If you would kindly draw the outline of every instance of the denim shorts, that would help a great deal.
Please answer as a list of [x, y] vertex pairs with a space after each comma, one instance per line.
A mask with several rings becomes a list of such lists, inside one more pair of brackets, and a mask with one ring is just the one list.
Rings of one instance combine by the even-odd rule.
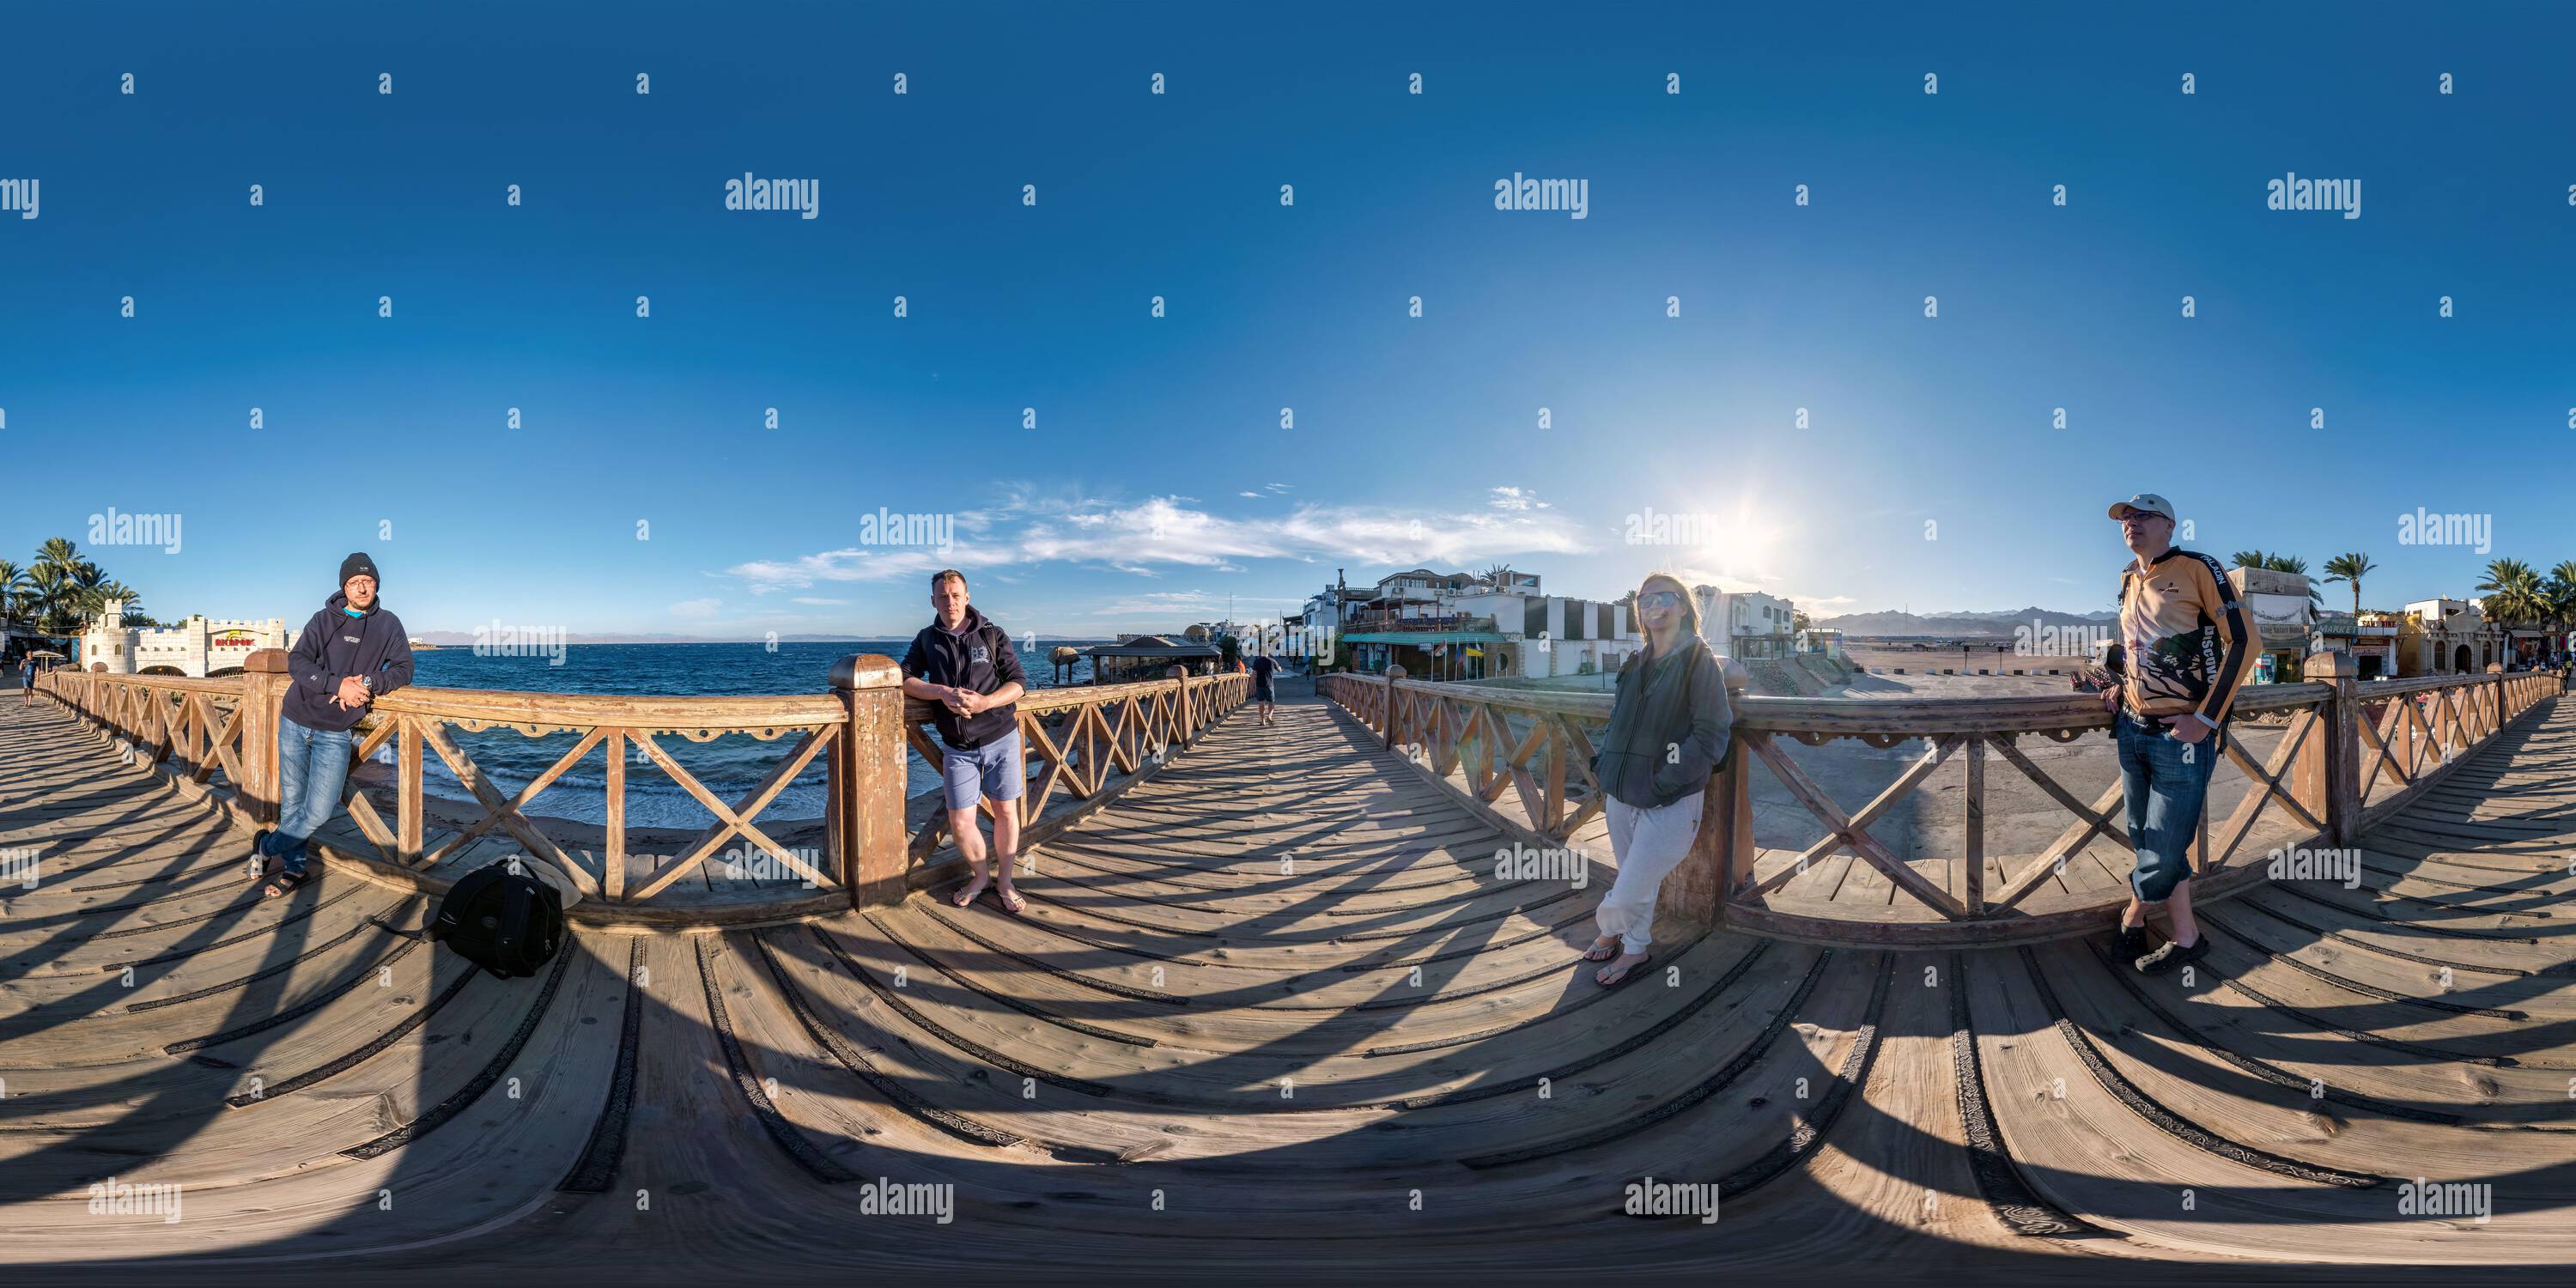
[[971, 750], [942, 746], [945, 804], [949, 810], [972, 809], [981, 798], [999, 802], [1016, 801], [1023, 796], [1026, 784], [1021, 759], [1021, 735], [1015, 730], [1004, 737]]
[[2136, 853], [2132, 884], [2139, 901], [2150, 904], [2163, 903], [2190, 874], [2189, 851], [2199, 831], [2207, 790], [2216, 762], [2223, 757], [2224, 730], [2214, 731], [2198, 743], [2185, 743], [2168, 735], [2161, 726], [2142, 725], [2122, 711], [2113, 718], [2129, 833]]

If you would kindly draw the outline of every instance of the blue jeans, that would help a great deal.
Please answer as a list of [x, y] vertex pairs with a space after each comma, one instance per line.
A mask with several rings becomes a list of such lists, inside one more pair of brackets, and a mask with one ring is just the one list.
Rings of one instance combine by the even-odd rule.
[[2129, 832], [2136, 853], [2132, 884], [2137, 897], [2146, 904], [2163, 903], [2190, 874], [2189, 850], [2197, 835], [2210, 779], [2223, 750], [2224, 731], [2215, 731], [2198, 743], [2183, 743], [2158, 727], [2139, 724], [2124, 711], [2115, 715], [2114, 722]]
[[338, 810], [354, 747], [352, 733], [312, 730], [289, 719], [281, 719], [279, 738], [279, 819], [274, 834], [261, 839], [260, 853], [281, 858], [281, 871], [298, 875], [305, 871], [307, 844], [311, 835]]

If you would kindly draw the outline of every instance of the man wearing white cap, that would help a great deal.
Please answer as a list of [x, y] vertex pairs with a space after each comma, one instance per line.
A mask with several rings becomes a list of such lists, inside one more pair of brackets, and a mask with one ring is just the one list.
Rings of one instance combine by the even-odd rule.
[[[2136, 853], [2132, 898], [2121, 918], [2117, 949], [2143, 973], [2158, 974], [2206, 955], [2208, 947], [2191, 912], [2189, 855], [2201, 821], [2210, 776], [2223, 753], [2224, 723], [2232, 698], [2254, 667], [2256, 633], [2221, 564], [2208, 556], [2172, 546], [2175, 518], [2172, 505], [2159, 495], [2141, 494], [2108, 507], [2135, 559], [2123, 571], [2115, 685], [2103, 697], [2113, 716], [2130, 838]], [[2157, 904], [2169, 909], [2172, 939], [2147, 952], [2146, 911]]]

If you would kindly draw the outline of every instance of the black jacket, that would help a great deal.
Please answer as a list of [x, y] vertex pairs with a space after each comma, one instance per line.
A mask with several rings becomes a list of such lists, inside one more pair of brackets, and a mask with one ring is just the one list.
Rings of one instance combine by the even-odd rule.
[[336, 590], [303, 628], [290, 655], [290, 684], [282, 706], [285, 718], [310, 729], [339, 733], [353, 728], [365, 714], [364, 709], [334, 706], [332, 700], [343, 678], [356, 674], [369, 677], [374, 695], [381, 696], [407, 685], [413, 679], [414, 661], [403, 624], [378, 601], [361, 618], [345, 613], [346, 596]]
[[[904, 675], [934, 684], [957, 687], [988, 695], [1011, 683], [1026, 684], [1025, 671], [1006, 631], [990, 622], [970, 606], [959, 630], [952, 632], [935, 622], [917, 635], [900, 666]], [[945, 745], [967, 751], [1004, 738], [1017, 729], [1015, 703], [989, 708], [971, 717], [960, 717], [943, 704], [935, 708], [935, 724]]]
[[1725, 755], [1731, 736], [1732, 713], [1721, 665], [1702, 640], [1694, 637], [1679, 651], [1647, 663], [1645, 651], [1632, 655], [1619, 673], [1612, 717], [1593, 763], [1596, 780], [1608, 795], [1635, 808], [1657, 808], [1704, 789], [1709, 776]]

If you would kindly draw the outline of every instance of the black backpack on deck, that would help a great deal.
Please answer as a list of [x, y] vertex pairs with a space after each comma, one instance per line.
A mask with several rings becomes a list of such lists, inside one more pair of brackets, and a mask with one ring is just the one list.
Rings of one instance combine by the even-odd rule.
[[527, 873], [523, 865], [514, 861], [479, 868], [459, 879], [444, 897], [427, 929], [428, 936], [503, 979], [534, 976], [560, 949], [565, 925], [559, 893]]

